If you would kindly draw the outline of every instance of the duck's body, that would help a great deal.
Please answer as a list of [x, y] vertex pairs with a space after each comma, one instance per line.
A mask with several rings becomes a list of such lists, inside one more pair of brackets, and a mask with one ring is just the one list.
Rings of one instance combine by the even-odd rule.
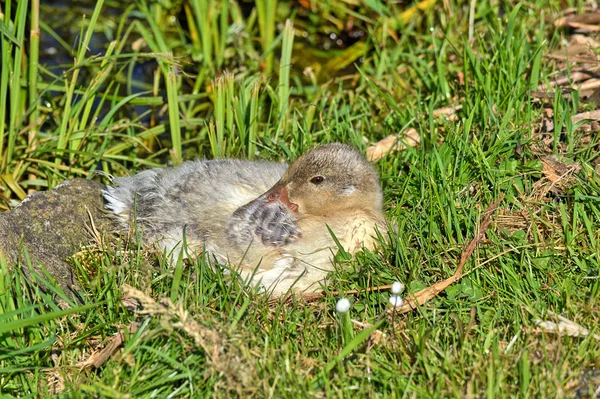
[[271, 162], [257, 162], [237, 160], [198, 160], [186, 162], [175, 168], [157, 168], [144, 171], [133, 176], [115, 179], [116, 186], [108, 186], [104, 192], [107, 209], [115, 214], [124, 227], [130, 228], [133, 221], [146, 242], [156, 243], [177, 259], [185, 231], [186, 240], [190, 249], [201, 249], [204, 244], [210, 259], [224, 264], [227, 260], [227, 251], [222, 251], [230, 245], [225, 233], [230, 216], [239, 208], [264, 193], [278, 181], [288, 167], [286, 164]]
[[[176, 168], [146, 170], [132, 177], [116, 179], [116, 185], [105, 190], [107, 208], [116, 215], [124, 227], [128, 228], [135, 219], [146, 241], [154, 243], [176, 257], [179, 253], [184, 236], [188, 246], [188, 253], [199, 255], [204, 252], [209, 260], [235, 267], [244, 279], [249, 278], [274, 295], [284, 294], [290, 290], [300, 292], [317, 291], [329, 271], [333, 268], [331, 259], [338, 249], [329, 228], [343, 248], [353, 255], [363, 247], [373, 249], [376, 245], [376, 231], [384, 232], [386, 228], [381, 206], [382, 198], [377, 175], [363, 157], [348, 146], [333, 144], [316, 148], [302, 157], [290, 167], [282, 163], [232, 160], [203, 160], [187, 162]], [[368, 191], [363, 199], [361, 190]], [[366, 176], [359, 176], [364, 169]]]

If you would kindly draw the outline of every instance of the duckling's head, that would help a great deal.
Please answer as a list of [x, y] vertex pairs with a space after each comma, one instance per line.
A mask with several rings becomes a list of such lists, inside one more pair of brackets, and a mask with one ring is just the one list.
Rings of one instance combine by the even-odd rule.
[[347, 145], [336, 143], [313, 148], [298, 159], [291, 165], [278, 183], [266, 194], [269, 201], [279, 200], [300, 215], [315, 215], [324, 216], [347, 210], [360, 210], [377, 213], [381, 213], [383, 197], [378, 174], [371, 164], [355, 149]]

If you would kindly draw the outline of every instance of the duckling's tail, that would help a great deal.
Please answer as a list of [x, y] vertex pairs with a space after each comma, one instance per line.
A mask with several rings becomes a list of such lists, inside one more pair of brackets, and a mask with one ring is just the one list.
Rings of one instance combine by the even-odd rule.
[[133, 176], [114, 179], [113, 185], [106, 187], [103, 191], [103, 195], [105, 202], [105, 208], [115, 216], [116, 220], [126, 225], [133, 219], [136, 206], [136, 199], [140, 194], [144, 197], [150, 197], [149, 193], [156, 191], [156, 180], [159, 173], [154, 170], [148, 170]]
[[102, 192], [105, 202], [105, 208], [112, 213], [117, 220], [123, 223], [127, 223], [129, 220], [129, 216], [132, 205], [129, 198], [133, 199], [133, 194], [123, 187], [119, 186], [107, 186]]

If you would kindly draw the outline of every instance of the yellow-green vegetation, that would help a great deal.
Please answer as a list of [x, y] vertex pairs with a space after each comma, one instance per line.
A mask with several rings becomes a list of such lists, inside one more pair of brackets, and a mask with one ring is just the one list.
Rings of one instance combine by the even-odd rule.
[[[571, 30], [553, 25], [568, 5], [583, 13], [585, 1], [434, 1], [196, 0], [80, 1], [0, 0], [0, 210], [7, 211], [32, 191], [50, 189], [66, 179], [80, 177], [101, 179], [96, 170], [119, 176], [154, 166], [200, 157], [237, 157], [274, 160], [293, 159], [313, 145], [339, 140], [365, 151], [369, 144], [412, 127], [420, 134], [420, 145], [388, 154], [376, 163], [382, 179], [387, 217], [396, 228], [377, 253], [362, 253], [353, 260], [338, 256], [339, 267], [321, 299], [309, 302], [299, 298], [273, 302], [220, 271], [212, 271], [202, 259], [172, 268], [160, 259], [157, 267], [137, 243], [112, 244], [88, 257], [72, 256], [83, 290], [75, 300], [43, 273], [24, 278], [30, 267], [15, 268], [0, 259], [0, 397], [277, 397], [590, 397], [599, 386], [600, 335], [600, 217], [597, 125], [573, 116], [583, 109], [577, 90], [567, 96], [550, 88], [549, 100], [533, 93], [571, 70], [563, 58], [550, 55], [570, 40]], [[404, 282], [406, 296], [453, 275], [463, 248], [476, 234], [485, 209], [501, 195], [505, 195], [486, 235], [465, 266], [466, 275], [427, 304], [407, 314], [382, 317], [390, 305], [388, 290], [348, 294], [352, 304], [342, 332], [334, 307], [342, 292]], [[590, 330], [573, 336], [548, 332], [560, 316]], [[598, 48], [588, 43], [594, 58]]]

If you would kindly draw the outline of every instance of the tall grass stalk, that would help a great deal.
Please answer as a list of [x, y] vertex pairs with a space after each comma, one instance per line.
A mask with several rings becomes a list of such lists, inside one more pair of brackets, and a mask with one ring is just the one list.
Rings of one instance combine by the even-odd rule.
[[256, 142], [258, 138], [259, 110], [261, 80], [257, 78], [252, 78], [243, 83], [243, 87], [239, 88], [239, 93], [233, 99], [233, 105], [235, 120], [235, 125], [240, 138], [240, 142], [246, 149], [246, 156], [250, 159], [255, 158], [256, 148]]
[[[167, 93], [168, 108], [170, 127], [171, 147], [172, 145], [171, 156], [174, 164], [178, 164], [182, 162], [183, 157], [183, 153], [180, 121], [179, 116], [178, 89], [177, 75], [173, 64], [165, 64], [167, 65], [163, 65], [163, 73], [165, 73], [165, 78]], [[172, 53], [170, 55], [172, 58]]]
[[23, 74], [22, 66], [23, 66], [22, 60], [24, 56], [24, 39], [28, 1], [24, 0], [20, 0], [17, 4], [15, 25], [15, 35], [19, 44], [15, 49], [14, 58], [12, 58], [13, 65], [12, 70], [12, 77], [10, 81], [10, 119], [6, 158], [6, 164], [9, 165], [12, 160], [17, 140], [17, 136], [21, 125], [21, 121], [24, 111], [25, 91], [22, 87], [21, 82], [21, 77]]
[[278, 85], [278, 94], [279, 104], [278, 108], [279, 112], [279, 125], [276, 134], [276, 140], [279, 133], [283, 134], [287, 132], [288, 120], [289, 99], [290, 95], [290, 73], [292, 65], [291, 60], [294, 37], [294, 30], [292, 22], [288, 19], [285, 24], [283, 35], [280, 65], [280, 71]]
[[214, 33], [217, 35], [216, 54], [217, 66], [219, 69], [223, 66], [224, 62], [226, 43], [227, 39], [227, 35], [229, 27], [229, 0], [221, 0], [220, 5], [220, 15], [219, 13], [220, 26], [219, 31]]
[[29, 51], [28, 90], [29, 88], [29, 107], [30, 115], [29, 122], [32, 128], [29, 133], [29, 141], [30, 149], [34, 149], [37, 130], [37, 124], [39, 116], [39, 111], [38, 106], [39, 102], [38, 93], [38, 78], [39, 70], [38, 66], [39, 62], [39, 40], [40, 36], [39, 17], [40, 5], [38, 0], [32, 0], [31, 5], [31, 19]]
[[[85, 104], [76, 128], [77, 131], [83, 131], [88, 127], [90, 127], [95, 118], [89, 118], [96, 113], [91, 113], [94, 107], [97, 113], [101, 109], [101, 105], [104, 102], [104, 97], [101, 101], [101, 104], [97, 104], [97, 97], [95, 94], [100, 86], [107, 78], [112, 70], [111, 56], [117, 43], [113, 40], [109, 45], [103, 58], [100, 65], [99, 72], [92, 80], [89, 87], [84, 93], [82, 101]], [[73, 147], [78, 148], [81, 141], [81, 139], [73, 139]], [[111, 85], [110, 84], [106, 91], [105, 96], [109, 93]]]
[[211, 0], [191, 0], [191, 9], [186, 6], [186, 15], [190, 29], [190, 35], [195, 51], [200, 52], [204, 64], [213, 74], [221, 70], [224, 64], [226, 51], [228, 34], [231, 27], [230, 18], [236, 19], [239, 12], [239, 6], [229, 0], [223, 0], [219, 1]]
[[214, 122], [209, 123], [208, 134], [211, 150], [213, 157], [222, 157], [226, 155], [227, 143], [226, 137], [234, 137], [234, 113], [233, 108], [234, 78], [233, 74], [227, 72], [214, 81]]
[[265, 59], [264, 73], [268, 76], [272, 73], [274, 56], [272, 47], [275, 36], [277, 5], [277, 0], [255, 0], [256, 8], [258, 16], [258, 21], [262, 48]]
[[214, 4], [214, 0], [191, 0], [191, 5], [194, 12], [198, 31], [200, 34], [202, 58], [205, 65], [214, 70], [213, 55], [213, 46], [212, 35], [213, 29], [212, 27], [214, 23], [213, 17], [215, 13]]
[[140, 24], [140, 30], [142, 35], [153, 52], [160, 53], [158, 61], [165, 80], [170, 128], [171, 144], [172, 144], [171, 157], [174, 164], [179, 164], [183, 160], [181, 129], [179, 113], [178, 87], [177, 70], [179, 68], [176, 64], [173, 54], [166, 42], [163, 31], [152, 17], [146, 4], [142, 2], [142, 9], [150, 25], [152, 36], [145, 32]]
[[[69, 84], [65, 79], [66, 93], [65, 107], [62, 120], [60, 126], [57, 147], [58, 151], [66, 149], [69, 138], [72, 132], [77, 124], [75, 118], [71, 118], [71, 111], [73, 107], [73, 96], [77, 83], [80, 69], [86, 60], [85, 56], [93, 33], [105, 0], [98, 0], [95, 5], [92, 15], [84, 37], [80, 43], [73, 67], [73, 74]], [[61, 152], [59, 152], [55, 160], [57, 164], [62, 162]], [[70, 159], [74, 156], [71, 152]]]
[[10, 11], [11, 1], [6, 3], [6, 8], [0, 19], [0, 23], [2, 27], [2, 33], [0, 37], [0, 97], [0, 176], [4, 173], [7, 160], [6, 155], [4, 151], [5, 147], [5, 131], [8, 124], [6, 112], [8, 107], [8, 89], [9, 83], [10, 61], [12, 58], [12, 49], [14, 45], [19, 45], [16, 39], [5, 24], [7, 17], [10, 21]]
[[248, 130], [248, 139], [247, 143], [248, 158], [253, 159], [256, 152], [256, 143], [259, 137], [259, 97], [261, 82], [257, 79], [252, 85], [248, 95], [250, 100], [247, 122]]
[[[30, 111], [29, 123], [30, 129], [28, 133], [28, 151], [33, 152], [37, 147], [37, 140], [39, 117], [39, 101], [37, 87], [39, 70], [38, 66], [39, 60], [39, 40], [40, 36], [39, 17], [40, 5], [38, 0], [32, 0], [31, 5], [31, 12], [29, 54], [29, 80], [28, 85], [29, 93], [28, 97], [29, 101], [29, 113]], [[36, 174], [30, 174], [28, 179], [32, 180], [36, 178]]]

